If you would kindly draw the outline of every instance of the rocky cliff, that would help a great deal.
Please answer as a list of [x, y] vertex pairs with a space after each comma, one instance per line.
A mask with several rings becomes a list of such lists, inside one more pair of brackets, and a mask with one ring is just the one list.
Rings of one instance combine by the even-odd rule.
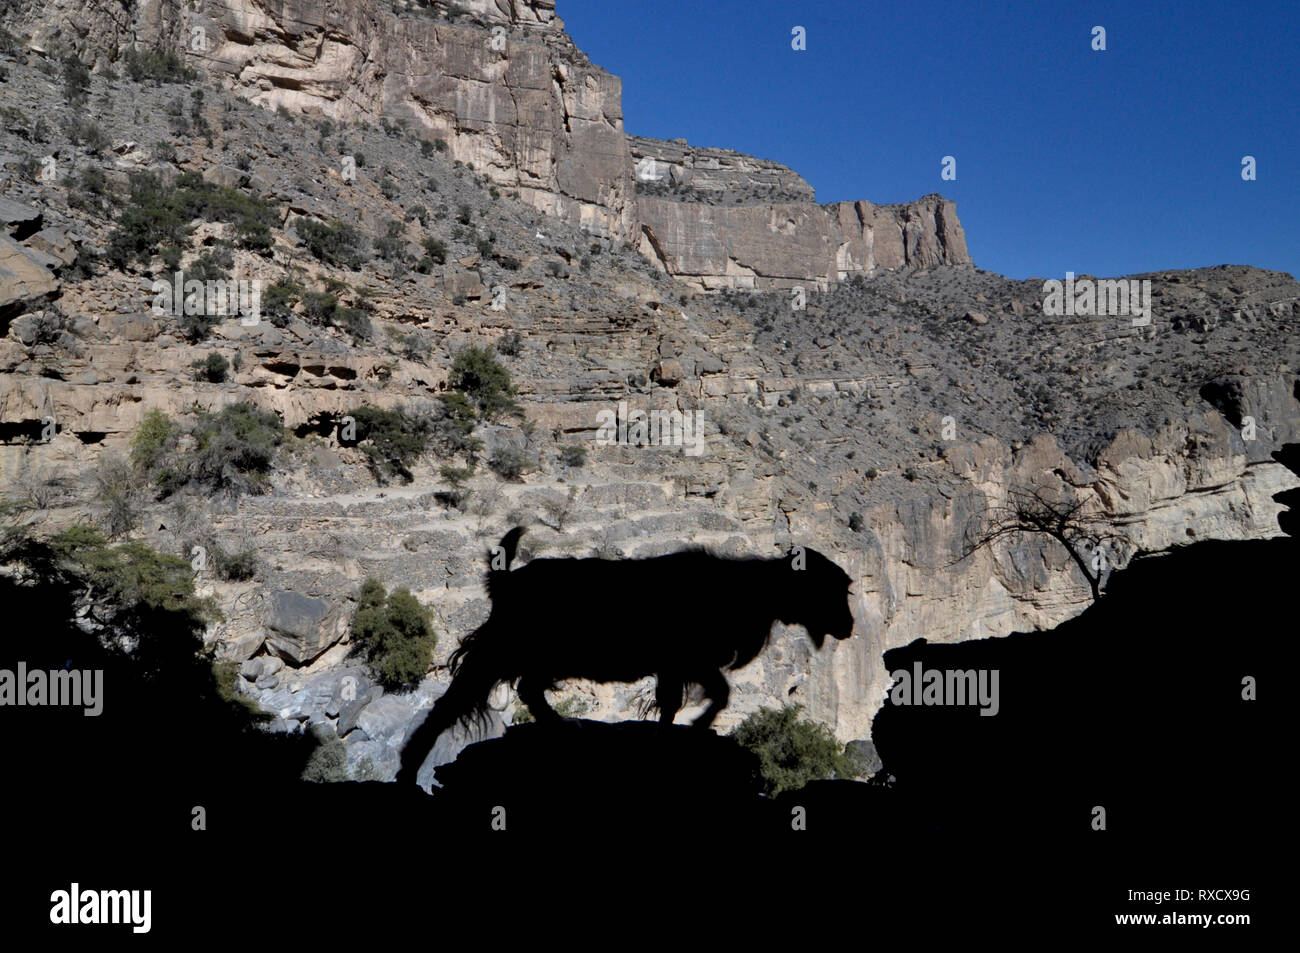
[[[200, 412], [246, 401], [277, 413], [290, 432], [263, 495], [153, 494], [121, 537], [185, 555], [200, 538], [256, 555], [253, 579], [197, 578], [227, 616], [206, 634], [217, 656], [241, 665], [238, 688], [278, 715], [281, 729], [325, 724], [346, 742], [350, 767], [386, 773], [413, 718], [446, 684], [445, 657], [484, 618], [483, 555], [510, 525], [529, 524], [525, 555], [642, 556], [702, 543], [723, 552], [771, 554], [794, 542], [818, 547], [853, 574], [858, 636], [817, 654], [799, 631], [779, 631], [769, 652], [740, 674], [721, 730], [760, 707], [798, 701], [845, 740], [866, 739], [889, 680], [881, 653], [921, 637], [946, 642], [1051, 626], [1083, 609], [1091, 595], [1065, 551], [1028, 536], [960, 558], [967, 528], [1019, 486], [1069, 489], [1140, 551], [1277, 534], [1275, 493], [1297, 482], [1271, 455], [1297, 438], [1300, 287], [1292, 276], [1238, 265], [1152, 274], [1152, 322], [1044, 314], [1041, 283], [1014, 281], [955, 262], [962, 231], [938, 196], [908, 206], [822, 205], [768, 193], [801, 189], [797, 176], [774, 164], [676, 144], [662, 146], [667, 169], [694, 169], [696, 191], [742, 192], [740, 205], [643, 192], [635, 198], [692, 236], [664, 259], [683, 282], [574, 214], [544, 217], [521, 185], [518, 202], [497, 183], [516, 155], [472, 168], [401, 130], [301, 114], [361, 107], [333, 84], [269, 82], [264, 101], [296, 105], [283, 113], [250, 107], [233, 72], [223, 88], [99, 73], [88, 83], [89, 110], [63, 100], [57, 45], [88, 29], [86, 49], [122, 50], [167, 6], [142, 6], [131, 20], [114, 5], [52, 4], [16, 8], [38, 37], [0, 48], [5, 96], [0, 121], [0, 481], [46, 531], [104, 517], [104, 483], [151, 408], [188, 423]], [[446, 390], [453, 357], [469, 344], [493, 347], [518, 386], [525, 422], [481, 422], [482, 459], [510, 449], [527, 463], [507, 476], [481, 469], [456, 490], [433, 451], [411, 465], [411, 482], [377, 480], [362, 449], [339, 439], [340, 418], [360, 406], [432, 414]], [[436, 613], [436, 665], [415, 691], [384, 694], [353, 656], [349, 625], [359, 583], [374, 576], [409, 588]], [[280, 288], [280, 308], [255, 326], [219, 319], [201, 333], [151, 306], [151, 284], [179, 269], [214, 268]], [[600, 413], [619, 404], [704, 414], [704, 452], [597, 442]], [[309, 32], [319, 52], [372, 21], [285, 34], [283, 22], [310, 22], [309, 9], [261, 22], [255, 6], [226, 5], [211, 17], [260, 71]], [[750, 234], [778, 234], [789, 213], [807, 242], [807, 309], [796, 312], [775, 285], [798, 277]], [[115, 261], [112, 249], [137, 215], [181, 209], [174, 246]], [[594, 718], [616, 719], [634, 713], [647, 685], [564, 687]], [[479, 17], [510, 15], [524, 43], [563, 45], [546, 3], [483, 6]], [[574, 162], [609, 160], [627, 204], [646, 141], [631, 144], [607, 109], [617, 149], [574, 152]], [[469, 21], [373, 13], [375, 23], [450, 44]], [[174, 196], [181, 189], [265, 222], [264, 240], [250, 243], [228, 215]], [[695, 293], [730, 266], [756, 293]], [[337, 220], [356, 230], [344, 258], [318, 241]], [[672, 613], [676, 605], [638, 593], [628, 611]], [[700, 233], [700, 221], [756, 215], [754, 223]], [[340, 175], [339, 155], [366, 155], [353, 181]], [[555, 184], [555, 202], [580, 199]]]
[[934, 193], [910, 203], [883, 206], [864, 201], [817, 205], [812, 187], [797, 173], [781, 164], [721, 149], [691, 147], [685, 140], [667, 141], [630, 136], [630, 149], [636, 180], [639, 250], [673, 277], [701, 290], [768, 290], [798, 286], [824, 291], [835, 283], [878, 270], [973, 264], [953, 203]]
[[623, 128], [620, 79], [589, 63], [564, 32], [552, 0], [472, 0], [399, 5], [363, 0], [330, 4], [299, 0], [237, 0], [199, 5], [173, 0], [137, 5], [132, 12], [115, 4], [75, 1], [21, 3], [13, 28], [32, 32], [34, 48], [71, 43], [99, 66], [119, 64], [127, 48], [175, 50], [208, 76], [260, 106], [346, 121], [403, 123], [413, 134], [447, 143], [450, 157], [482, 171], [530, 205], [598, 232], [621, 235], [631, 231], [631, 186]]
[[824, 291], [834, 283], [881, 269], [972, 264], [953, 203], [935, 194], [907, 204], [879, 206], [863, 201], [820, 206], [811, 202], [714, 206], [644, 195], [637, 196], [637, 217], [641, 225], [640, 250], [676, 278], [702, 290], [732, 289], [767, 290], [800, 286]]
[[[33, 49], [72, 47], [97, 67], [112, 68], [130, 48], [173, 50], [220, 84], [258, 105], [335, 120], [400, 123], [415, 135], [446, 143], [452, 159], [468, 164], [527, 204], [597, 234], [629, 240], [667, 272], [703, 289], [783, 287], [796, 282], [818, 286], [881, 268], [971, 263], [953, 204], [937, 195], [894, 207], [858, 202], [819, 207], [808, 184], [784, 166], [721, 149], [701, 149], [624, 135], [620, 80], [589, 62], [564, 31], [553, 0], [478, 0], [387, 3], [359, 0], [335, 4], [250, 0], [197, 4], [165, 0], [132, 8], [83, 0], [20, 0], [13, 27], [31, 34]], [[676, 201], [693, 193], [745, 206], [702, 209], [698, 203]], [[683, 186], [659, 201], [651, 193], [664, 180]]]

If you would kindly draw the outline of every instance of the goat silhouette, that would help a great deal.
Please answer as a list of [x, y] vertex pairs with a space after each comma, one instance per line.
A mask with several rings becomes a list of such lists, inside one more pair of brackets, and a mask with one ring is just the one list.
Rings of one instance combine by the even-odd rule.
[[739, 669], [754, 659], [768, 642], [774, 621], [803, 626], [819, 650], [828, 635], [840, 641], [852, 635], [853, 619], [847, 592], [853, 580], [838, 565], [814, 550], [795, 546], [784, 558], [722, 557], [698, 549], [641, 559], [541, 558], [509, 571], [524, 529], [518, 526], [507, 533], [489, 558], [487, 589], [493, 606], [488, 621], [464, 639], [451, 658], [452, 683], [405, 745], [397, 781], [412, 782], [426, 756], [444, 730], [485, 716], [491, 691], [500, 682], [517, 682], [519, 697], [540, 723], [563, 720], [546, 702], [545, 692], [562, 679], [581, 678], [599, 682], [633, 682], [651, 674], [657, 677], [655, 704], [662, 724], [670, 724], [682, 704], [687, 684], [699, 684], [711, 704], [693, 724], [706, 729], [729, 701], [729, 685], [723, 671]]

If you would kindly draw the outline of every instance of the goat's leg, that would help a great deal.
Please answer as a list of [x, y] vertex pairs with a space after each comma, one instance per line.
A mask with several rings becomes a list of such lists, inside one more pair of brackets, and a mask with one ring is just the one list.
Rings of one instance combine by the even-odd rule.
[[718, 714], [725, 708], [729, 701], [729, 685], [725, 676], [720, 670], [712, 670], [700, 678], [699, 682], [710, 702], [708, 708], [692, 723], [693, 727], [704, 729], [709, 728]]
[[537, 722], [552, 724], [562, 722], [563, 718], [550, 706], [545, 696], [545, 691], [552, 686], [548, 681], [534, 677], [525, 676], [520, 679], [518, 686], [518, 692], [520, 699], [527, 707]]
[[671, 725], [677, 712], [681, 707], [685, 685], [682, 680], [669, 675], [659, 674], [656, 689], [656, 706], [659, 710], [659, 720], [662, 725]]

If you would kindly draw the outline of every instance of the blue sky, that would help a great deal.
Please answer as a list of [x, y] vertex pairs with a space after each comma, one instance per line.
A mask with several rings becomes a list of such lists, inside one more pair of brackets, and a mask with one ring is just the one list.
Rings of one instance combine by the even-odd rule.
[[[976, 265], [1014, 277], [1062, 277], [1066, 271], [1111, 275], [1222, 264], [1247, 264], [1296, 273], [1300, 268], [1300, 4], [1295, 0], [1232, 5], [1195, 0], [1134, 0], [1106, 3], [824, 0], [558, 0], [557, 9], [577, 43], [596, 63], [622, 78], [625, 125], [629, 133], [730, 148], [790, 165], [815, 187], [819, 201], [905, 202], [935, 190], [955, 200]], [[791, 29], [798, 24], [807, 30], [807, 51], [791, 50]], [[956, 157], [957, 181], [940, 180], [941, 158]], [[1241, 180], [1244, 155], [1257, 158], [1257, 181]], [[1093, 26], [1106, 27], [1107, 51], [1091, 50]]]

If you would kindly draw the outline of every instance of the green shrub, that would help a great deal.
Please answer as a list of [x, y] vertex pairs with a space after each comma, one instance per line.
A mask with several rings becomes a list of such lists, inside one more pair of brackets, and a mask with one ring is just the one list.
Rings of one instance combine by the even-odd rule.
[[304, 316], [308, 322], [319, 326], [338, 327], [348, 332], [356, 340], [368, 339], [372, 334], [372, 327], [368, 315], [362, 310], [341, 305], [335, 296], [328, 291], [302, 291], [302, 300], [304, 311]]
[[228, 244], [223, 242], [204, 249], [188, 267], [185, 278], [203, 282], [228, 280], [234, 264], [233, 248]]
[[237, 681], [240, 677], [239, 672], [241, 663], [237, 661], [214, 661], [211, 666], [218, 697], [228, 704], [241, 706], [256, 721], [267, 721], [274, 716], [262, 710], [255, 700], [236, 690]]
[[362, 406], [346, 412], [356, 421], [358, 446], [367, 456], [370, 468], [382, 485], [386, 477], [397, 476], [409, 483], [414, 479], [408, 467], [424, 452], [429, 436], [428, 422], [398, 411]]
[[145, 413], [132, 441], [131, 462], [139, 470], [155, 482], [164, 482], [161, 477], [172, 472], [176, 450], [181, 431], [180, 426], [160, 409], [154, 408]]
[[382, 583], [372, 578], [365, 581], [358, 595], [358, 606], [352, 621], [352, 638], [379, 682], [386, 688], [392, 690], [414, 685], [427, 673], [432, 662], [436, 639], [430, 624], [430, 612], [417, 601], [407, 588], [401, 587], [388, 594]]
[[115, 454], [102, 458], [94, 473], [96, 500], [101, 509], [101, 521], [110, 536], [118, 536], [135, 528], [142, 514], [144, 499], [139, 473], [124, 459]]
[[587, 461], [587, 449], [581, 445], [571, 444], [562, 447], [560, 451], [560, 460], [563, 465], [569, 467], [582, 467]]
[[164, 187], [158, 178], [150, 173], [142, 173], [131, 178], [128, 199], [117, 220], [115, 230], [109, 235], [107, 256], [116, 266], [124, 268], [136, 259], [147, 263], [161, 245], [180, 246], [185, 243], [188, 232], [188, 224], [175, 192]]
[[437, 451], [443, 456], [451, 456], [457, 453], [466, 453], [472, 458], [481, 448], [481, 442], [472, 436], [477, 422], [477, 416], [473, 407], [464, 394], [458, 391], [438, 394], [439, 403], [431, 421], [432, 429], [431, 438]]
[[0, 26], [0, 54], [3, 54], [16, 57], [21, 55], [23, 48], [22, 43], [12, 34]]
[[554, 711], [563, 718], [577, 718], [592, 711], [592, 705], [585, 699], [579, 696], [570, 696], [562, 699], [553, 706]]
[[295, 316], [293, 307], [298, 301], [303, 289], [292, 282], [281, 282], [264, 288], [260, 300], [261, 312], [275, 327], [285, 327], [290, 324]]
[[255, 577], [258, 564], [257, 556], [255, 550], [243, 550], [232, 554], [218, 548], [215, 554], [216, 558], [216, 571], [224, 579], [228, 581], [245, 581]]
[[509, 371], [495, 357], [489, 349], [477, 346], [470, 346], [456, 354], [449, 379], [451, 389], [463, 392], [484, 419], [491, 420], [506, 412], [517, 413], [521, 411], [515, 400], [516, 393]]
[[318, 742], [308, 759], [301, 776], [302, 781], [318, 783], [338, 782], [350, 780], [346, 765], [346, 746], [333, 730], [326, 725], [313, 726], [313, 732]]
[[125, 56], [124, 63], [127, 73], [134, 82], [149, 80], [159, 83], [188, 83], [197, 81], [200, 77], [197, 71], [184, 65], [180, 57], [174, 52], [158, 50], [149, 50], [143, 51], [129, 50]]
[[400, 355], [411, 361], [427, 362], [431, 352], [431, 347], [428, 341], [417, 332], [412, 332], [408, 334], [397, 334], [394, 340], [398, 346]]
[[333, 323], [350, 334], [355, 342], [369, 339], [373, 333], [372, 325], [369, 317], [364, 310], [347, 307], [339, 307], [335, 313]]
[[304, 316], [308, 322], [317, 325], [328, 326], [339, 306], [337, 298], [333, 295], [325, 291], [315, 291], [307, 290], [302, 292], [301, 298], [304, 310]]
[[193, 362], [191, 366], [196, 369], [196, 380], [218, 383], [224, 383], [230, 364], [220, 352], [215, 352], [208, 353], [207, 358]]
[[532, 460], [524, 451], [507, 447], [503, 447], [496, 450], [488, 461], [489, 468], [502, 477], [509, 480], [517, 480], [521, 475], [532, 466]]
[[70, 207], [106, 217], [118, 200], [116, 193], [104, 172], [97, 167], [87, 166], [79, 171], [74, 188], [69, 189], [68, 200]]
[[497, 352], [505, 356], [516, 356], [521, 352], [523, 339], [518, 332], [508, 332], [497, 341], [494, 346]]
[[447, 248], [445, 242], [431, 236], [428, 236], [423, 239], [422, 243], [428, 257], [437, 264], [446, 264]]
[[799, 717], [803, 706], [791, 705], [778, 710], [763, 707], [748, 717], [732, 732], [731, 737], [758, 756], [767, 793], [774, 796], [785, 791], [801, 788], [810, 781], [834, 777], [855, 777], [863, 770], [857, 757], [838, 741], [827, 727]]
[[364, 257], [361, 251], [361, 235], [353, 226], [337, 219], [329, 223], [324, 223], [308, 218], [300, 218], [294, 224], [295, 230], [309, 252], [320, 261], [335, 266], [358, 270], [364, 263]]
[[106, 149], [111, 143], [109, 136], [95, 120], [80, 116], [66, 118], [64, 125], [64, 132], [73, 143], [84, 146], [90, 153], [99, 153]]
[[[572, 696], [561, 699], [552, 706], [555, 713], [563, 718], [579, 718], [588, 713], [592, 710], [592, 705], [585, 699], [578, 696]], [[535, 721], [535, 717], [527, 706], [521, 703], [516, 708], [511, 721], [512, 725], [528, 724]]]
[[284, 428], [277, 414], [261, 410], [251, 403], [241, 402], [223, 408], [217, 413], [201, 413], [191, 433], [197, 443], [182, 462], [186, 478], [212, 492], [263, 494], [268, 489], [270, 469], [275, 452], [284, 439]]
[[405, 244], [404, 229], [402, 223], [395, 219], [390, 219], [386, 226], [384, 233], [375, 241], [375, 248], [377, 253], [382, 259], [392, 261], [402, 261], [405, 257]]
[[76, 525], [60, 532], [49, 540], [50, 549], [57, 559], [70, 564], [99, 590], [109, 593], [114, 601], [123, 605], [142, 605], [150, 608], [187, 612], [197, 619], [214, 620], [221, 616], [211, 599], [201, 599], [195, 595], [191, 565], [179, 557], [162, 554], [139, 542], [127, 542], [115, 547], [109, 547], [104, 537], [90, 527]]
[[269, 229], [279, 223], [279, 216], [274, 205], [235, 189], [206, 182], [196, 173], [184, 172], [168, 187], [153, 173], [145, 172], [132, 176], [128, 196], [108, 242], [108, 258], [122, 269], [137, 259], [145, 263], [168, 247], [180, 249], [188, 242], [189, 224], [193, 219], [234, 224], [241, 247], [260, 247], [264, 240], [269, 248]]
[[65, 99], [70, 105], [79, 106], [85, 102], [90, 86], [91, 78], [89, 70], [75, 55], [70, 54], [64, 58], [62, 65], [62, 74]]
[[450, 484], [453, 488], [458, 490], [462, 488], [465, 481], [469, 479], [473, 474], [473, 469], [466, 467], [460, 467], [449, 465], [444, 465], [439, 468], [439, 473], [443, 480]]

